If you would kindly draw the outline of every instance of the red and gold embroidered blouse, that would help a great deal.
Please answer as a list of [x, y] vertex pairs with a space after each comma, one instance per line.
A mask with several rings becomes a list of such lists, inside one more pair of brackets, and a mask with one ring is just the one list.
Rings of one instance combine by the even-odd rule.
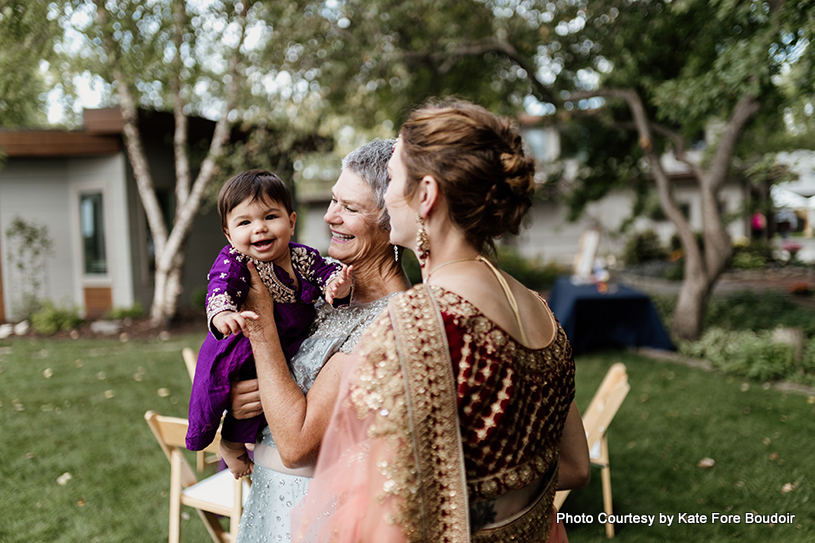
[[469, 497], [471, 502], [494, 498], [525, 486], [541, 478], [556, 463], [563, 426], [569, 407], [574, 397], [574, 364], [570, 346], [563, 330], [558, 323], [553, 341], [543, 349], [529, 349], [513, 338], [471, 304], [456, 294], [438, 287], [432, 287], [441, 310], [457, 384], [458, 404]]

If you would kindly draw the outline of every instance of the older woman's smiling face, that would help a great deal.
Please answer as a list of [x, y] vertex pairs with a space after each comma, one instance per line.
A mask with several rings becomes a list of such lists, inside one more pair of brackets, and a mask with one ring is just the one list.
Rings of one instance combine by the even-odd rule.
[[332, 198], [324, 218], [330, 229], [332, 235], [328, 255], [348, 265], [360, 263], [388, 244], [389, 234], [377, 223], [382, 212], [376, 207], [373, 189], [360, 177], [346, 168], [341, 174], [332, 189]]

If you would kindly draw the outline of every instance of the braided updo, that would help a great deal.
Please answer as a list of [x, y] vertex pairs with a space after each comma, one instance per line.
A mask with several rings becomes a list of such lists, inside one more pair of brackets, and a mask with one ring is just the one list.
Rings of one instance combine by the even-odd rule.
[[402, 157], [407, 173], [406, 196], [411, 196], [424, 176], [433, 176], [448, 200], [450, 218], [465, 234], [467, 240], [480, 251], [494, 248], [494, 239], [506, 233], [518, 234], [523, 217], [531, 205], [534, 188], [534, 158], [525, 156], [522, 139], [516, 126], [507, 119], [499, 118], [480, 106], [463, 101], [427, 105], [412, 112], [400, 130], [402, 145]]

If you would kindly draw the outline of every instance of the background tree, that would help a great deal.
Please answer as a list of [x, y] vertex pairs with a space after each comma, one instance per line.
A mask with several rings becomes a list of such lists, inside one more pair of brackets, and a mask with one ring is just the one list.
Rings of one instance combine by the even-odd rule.
[[[785, 131], [781, 109], [789, 98], [811, 93], [814, 80], [811, 54], [804, 54], [815, 29], [813, 2], [706, 0], [669, 1], [665, 0], [609, 0], [541, 2], [530, 0], [494, 0], [447, 3], [348, 0], [329, 10], [321, 3], [304, 3], [320, 38], [308, 42], [323, 61], [322, 74], [330, 95], [363, 118], [397, 118], [425, 96], [452, 94], [468, 97], [501, 113], [515, 114], [522, 109], [555, 114], [565, 132], [567, 147], [584, 161], [569, 200], [575, 209], [621, 185], [634, 188], [640, 196], [656, 189], [662, 211], [675, 224], [684, 253], [685, 274], [672, 324], [674, 334], [682, 338], [696, 338], [711, 290], [726, 267], [732, 248], [719, 205], [719, 192], [726, 179], [761, 150], [761, 141], [746, 135]], [[689, 167], [697, 184], [703, 213], [703, 250], [673, 197], [673, 187], [659, 159], [667, 149]], [[703, 163], [693, 161], [687, 152], [704, 139], [706, 128], [711, 136]], [[780, 89], [783, 74], [789, 74], [784, 93]]]
[[0, 74], [8, 74], [0, 79], [0, 126], [7, 128], [41, 126], [47, 124], [41, 96], [46, 90], [45, 74], [40, 67], [47, 69], [50, 61], [55, 57], [54, 41], [61, 33], [57, 22], [59, 10], [45, 2], [27, 2], [0, 0]]
[[[592, 2], [571, 14], [583, 22], [583, 30], [573, 35], [567, 50], [575, 51], [580, 41], [591, 43], [591, 55], [584, 59], [574, 53], [570, 60], [575, 66], [598, 75], [598, 83], [587, 89], [576, 79], [575, 90], [567, 97], [574, 108], [587, 98], [602, 97], [608, 102], [601, 117], [595, 121], [606, 134], [623, 129], [629, 135], [622, 145], [606, 147], [612, 156], [604, 157], [595, 145], [586, 148], [588, 172], [581, 180], [584, 187], [601, 182], [600, 175], [636, 170], [636, 177], [654, 182], [663, 213], [675, 224], [684, 254], [684, 276], [671, 329], [680, 338], [697, 338], [701, 330], [702, 319], [712, 288], [725, 269], [733, 249], [719, 205], [719, 192], [729, 176], [742, 174], [763, 151], [760, 135], [775, 131], [784, 132], [783, 118], [779, 111], [790, 93], [780, 92], [781, 75], [791, 66], [796, 66], [801, 76], [791, 84], [797, 88], [796, 97], [812, 86], [812, 66], [804, 52], [815, 28], [811, 9], [805, 10], [801, 2], [622, 2]], [[702, 212], [701, 248], [687, 218], [683, 215], [674, 198], [672, 184], [659, 159], [667, 149], [688, 166], [698, 186]], [[708, 143], [701, 165], [687, 151], [703, 139]]]
[[[204, 64], [197, 53], [198, 47], [207, 48], [208, 43], [200, 43], [184, 2], [125, 2], [109, 3], [104, 0], [95, 0], [95, 16], [84, 30], [96, 49], [101, 74], [114, 85], [123, 117], [123, 137], [154, 244], [155, 260], [154, 294], [149, 317], [157, 324], [165, 322], [175, 314], [185, 253], [182, 249], [215, 171], [215, 162], [230, 134], [228, 116], [235, 107], [239, 82], [242, 75], [238, 68], [247, 25], [246, 12], [233, 9], [216, 14], [213, 19], [224, 24], [218, 36], [226, 42], [221, 50], [206, 50], [212, 63]], [[170, 103], [175, 118], [174, 147], [176, 184], [175, 189], [176, 211], [171, 230], [165, 222], [139, 130], [138, 119], [138, 103], [150, 100]], [[187, 118], [189, 112], [188, 101], [195, 95], [194, 82], [209, 77], [213, 84], [206, 90], [221, 99], [221, 109], [208, 152], [193, 181], [188, 145]], [[77, 9], [87, 8], [87, 4], [78, 4]], [[195, 14], [206, 19], [208, 13]]]
[[385, 125], [394, 128], [411, 108], [431, 97], [455, 95], [471, 98], [501, 113], [516, 114], [531, 93], [543, 99], [552, 100], [551, 89], [529, 78], [526, 69], [534, 72], [536, 48], [548, 34], [546, 23], [540, 23], [528, 15], [517, 15], [514, 9], [504, 12], [494, 1], [462, 0], [456, 2], [376, 0], [349, 0], [334, 3], [317, 0], [295, 0], [302, 23], [288, 33], [291, 69], [311, 78], [311, 82], [319, 84], [333, 112], [361, 127]]
[[[285, 42], [280, 40], [280, 20], [286, 19], [291, 6], [278, 3], [216, 1], [194, 2], [179, 0], [71, 0], [65, 3], [61, 21], [67, 30], [61, 46], [68, 59], [62, 63], [66, 74], [90, 73], [102, 80], [122, 111], [124, 141], [146, 215], [155, 250], [155, 289], [149, 317], [156, 324], [166, 324], [176, 313], [188, 236], [194, 219], [205, 199], [211, 195], [219, 164], [234, 164], [224, 156], [227, 149], [235, 151], [232, 134], [241, 132], [241, 138], [249, 138], [249, 126], [270, 125], [292, 113], [285, 106], [295, 102], [308, 102], [309, 88], [291, 88], [278, 68]], [[175, 123], [173, 140], [175, 176], [175, 213], [170, 223], [164, 219], [138, 124], [139, 108], [172, 110]], [[191, 114], [215, 120], [214, 132], [205, 153], [196, 153], [188, 137], [188, 119]], [[316, 110], [310, 115], [304, 115], [298, 126], [286, 125], [292, 131], [268, 153], [291, 168], [287, 153], [297, 152], [298, 128], [312, 131]], [[279, 135], [266, 129], [267, 138]]]

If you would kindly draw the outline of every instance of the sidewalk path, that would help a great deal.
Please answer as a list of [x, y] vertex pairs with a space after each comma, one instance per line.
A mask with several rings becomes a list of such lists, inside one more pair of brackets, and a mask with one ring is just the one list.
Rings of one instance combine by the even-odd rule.
[[[789, 266], [777, 268], [770, 268], [762, 270], [729, 270], [719, 279], [714, 288], [714, 294], [725, 294], [742, 290], [773, 290], [788, 293], [793, 284], [803, 282], [809, 284], [811, 288], [815, 289], [815, 267], [809, 266]], [[620, 282], [651, 294], [678, 294], [681, 285], [681, 281], [669, 281], [664, 279], [630, 275], [623, 273], [620, 277]]]

